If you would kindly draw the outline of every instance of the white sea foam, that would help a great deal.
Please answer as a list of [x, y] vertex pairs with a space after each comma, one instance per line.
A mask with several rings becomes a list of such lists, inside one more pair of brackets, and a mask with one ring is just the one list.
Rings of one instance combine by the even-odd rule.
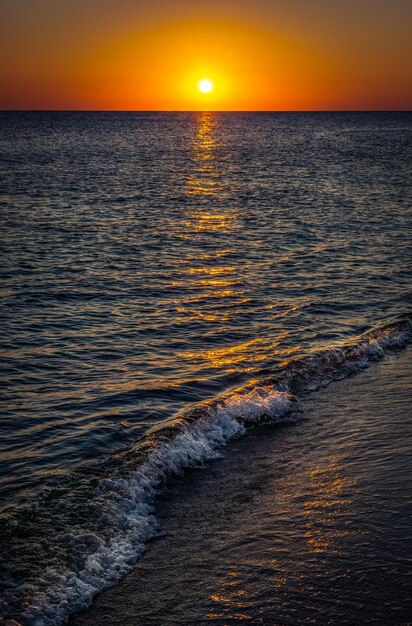
[[105, 514], [111, 514], [110, 525], [117, 530], [110, 538], [102, 541], [95, 535], [84, 537], [85, 544], [92, 544], [94, 549], [89, 555], [82, 570], [76, 573], [65, 568], [47, 570], [40, 585], [47, 590], [43, 593], [32, 590], [29, 604], [20, 617], [23, 622], [37, 626], [55, 625], [63, 623], [69, 614], [89, 605], [95, 593], [115, 582], [127, 572], [132, 564], [143, 551], [148, 540], [157, 534], [157, 523], [153, 513], [153, 503], [158, 490], [169, 476], [179, 474], [186, 468], [196, 466], [219, 456], [218, 450], [230, 440], [245, 433], [247, 423], [255, 423], [264, 416], [269, 420], [279, 422], [290, 419], [289, 413], [293, 405], [293, 398], [288, 392], [280, 392], [270, 387], [261, 387], [244, 394], [235, 394], [220, 404], [205, 410], [204, 416], [196, 422], [183, 427], [174, 438], [156, 448], [135, 474], [126, 478], [108, 479], [101, 485], [101, 495], [105, 501]]
[[409, 323], [385, 327], [361, 337], [350, 345], [338, 347], [291, 364], [291, 369], [286, 368], [275, 384], [260, 386], [246, 392], [237, 392], [221, 400], [205, 404], [196, 420], [182, 420], [169, 439], [160, 438], [139, 468], [131, 475], [103, 480], [96, 495], [96, 516], [111, 529], [103, 536], [95, 529], [81, 536], [77, 530], [68, 531], [71, 540], [84, 546], [88, 557], [78, 572], [65, 567], [47, 569], [36, 587], [25, 587], [26, 603], [20, 616], [21, 623], [36, 626], [54, 626], [64, 623], [70, 614], [88, 606], [96, 593], [116, 582], [126, 573], [144, 550], [148, 540], [156, 535], [158, 527], [154, 512], [155, 496], [170, 476], [180, 474], [184, 469], [204, 463], [219, 456], [219, 450], [230, 440], [245, 433], [248, 426], [264, 419], [279, 423], [296, 419], [291, 413], [296, 398], [290, 393], [298, 377], [301, 391], [311, 390], [363, 368], [383, 356], [385, 350], [404, 345], [410, 333]]

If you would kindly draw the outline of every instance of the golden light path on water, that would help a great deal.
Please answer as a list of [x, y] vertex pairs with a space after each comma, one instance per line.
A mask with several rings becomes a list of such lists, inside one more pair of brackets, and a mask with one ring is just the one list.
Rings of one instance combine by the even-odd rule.
[[[210, 112], [203, 112], [197, 115], [197, 130], [192, 145], [192, 162], [193, 168], [187, 179], [187, 192], [189, 196], [203, 196], [212, 195], [217, 198], [221, 197], [221, 183], [220, 185], [221, 174], [217, 171], [215, 163], [215, 154], [216, 150], [219, 146], [219, 141], [217, 137], [216, 118], [214, 114]], [[212, 218], [212, 216], [205, 215], [204, 219]]]
[[[228, 192], [225, 188], [225, 172], [218, 167], [219, 159], [218, 152], [225, 149], [224, 137], [219, 130], [219, 114], [211, 112], [201, 112], [196, 115], [196, 126], [191, 145], [191, 157], [189, 171], [186, 177], [186, 194], [193, 202], [186, 211], [181, 238], [188, 239], [222, 233], [236, 242], [236, 232], [240, 227], [241, 216], [237, 207], [225, 205]], [[222, 248], [210, 253], [203, 251], [193, 262], [197, 264], [185, 269], [185, 276], [173, 284], [179, 287], [187, 285], [200, 294], [189, 297], [189, 301], [178, 307], [177, 312], [184, 316], [190, 315], [193, 319], [220, 324], [231, 321], [252, 303], [248, 287], [248, 263], [246, 259], [240, 268], [229, 263], [224, 264], [225, 256], [230, 257], [234, 250]], [[297, 344], [291, 348], [282, 347], [283, 341], [287, 339], [288, 331], [279, 334], [276, 338], [254, 337], [241, 343], [231, 344], [215, 349], [198, 350], [181, 352], [179, 356], [196, 364], [203, 362], [216, 369], [224, 367], [230, 372], [240, 365], [245, 372], [254, 370], [254, 366], [249, 364], [265, 361], [272, 356], [284, 358], [300, 351], [301, 346]], [[278, 316], [284, 316], [294, 312], [293, 306]], [[215, 302], [212, 313], [209, 304], [210, 300]], [[221, 306], [215, 306], [218, 299], [225, 303]], [[210, 199], [215, 200], [211, 208]]]
[[[279, 568], [278, 559], [269, 558], [267, 562], [254, 560], [253, 552], [245, 554], [245, 562], [231, 562], [226, 575], [219, 580], [216, 589], [209, 595], [214, 610], [208, 614], [208, 619], [229, 618], [238, 621], [250, 620], [250, 613], [255, 602], [253, 591], [248, 589], [248, 582], [245, 578], [245, 567], [258, 568], [259, 573], [264, 571], [266, 576], [264, 587], [281, 598], [289, 584], [294, 585], [304, 593], [317, 591], [305, 579], [303, 571], [308, 570], [313, 572], [314, 580], [332, 553], [338, 559], [342, 550], [341, 538], [359, 535], [359, 531], [351, 525], [352, 515], [352, 498], [359, 490], [356, 479], [345, 474], [343, 462], [345, 452], [343, 448], [327, 463], [323, 462], [307, 468], [307, 472], [300, 491], [291, 498], [288, 490], [281, 496], [267, 495], [268, 501], [265, 505], [273, 516], [274, 500], [277, 504], [275, 513], [286, 520], [300, 518], [306, 531], [303, 536], [299, 536], [300, 552], [296, 556], [296, 562], [292, 562], [290, 567]], [[295, 535], [292, 528], [289, 532], [291, 538]], [[267, 553], [271, 556], [272, 552], [268, 547]], [[256, 617], [256, 623], [260, 623], [260, 619]]]
[[[349, 529], [342, 528], [342, 523], [350, 508], [351, 503], [347, 496], [349, 492], [356, 493], [356, 484], [353, 479], [344, 475], [342, 465], [337, 458], [332, 458], [328, 465], [322, 465], [308, 470], [308, 489], [314, 495], [305, 502], [304, 509], [307, 530], [305, 534], [305, 538], [310, 551], [315, 554], [329, 554], [335, 550], [333, 546], [337, 537], [351, 533]], [[340, 518], [341, 524], [336, 523], [336, 517]]]

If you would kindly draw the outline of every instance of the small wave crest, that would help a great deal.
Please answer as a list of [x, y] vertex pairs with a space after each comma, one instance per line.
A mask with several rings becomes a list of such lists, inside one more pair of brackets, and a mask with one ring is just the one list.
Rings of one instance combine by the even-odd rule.
[[[26, 519], [25, 525], [31, 524], [29, 533], [21, 522], [10, 526], [6, 538], [11, 556], [16, 562], [7, 568], [6, 583], [7, 590], [0, 605], [0, 615], [27, 624], [39, 626], [63, 624], [70, 614], [88, 606], [96, 593], [116, 582], [126, 573], [144, 550], [148, 540], [158, 534], [158, 525], [153, 511], [156, 495], [171, 476], [181, 474], [186, 468], [198, 466], [217, 457], [227, 442], [246, 433], [248, 427], [263, 421], [277, 423], [294, 421], [297, 413], [293, 411], [300, 394], [308, 392], [367, 367], [370, 362], [380, 359], [388, 350], [404, 346], [411, 333], [412, 325], [410, 319], [401, 319], [372, 330], [348, 343], [294, 360], [281, 367], [275, 376], [228, 393], [190, 408], [170, 421], [152, 429], [145, 438], [129, 449], [114, 455], [104, 465], [102, 475], [72, 489], [63, 502], [59, 499], [50, 502], [43, 514], [44, 526], [34, 510]], [[40, 552], [28, 578], [21, 570], [24, 557], [19, 558], [19, 547], [35, 538]], [[27, 570], [37, 553], [29, 552], [25, 564]]]

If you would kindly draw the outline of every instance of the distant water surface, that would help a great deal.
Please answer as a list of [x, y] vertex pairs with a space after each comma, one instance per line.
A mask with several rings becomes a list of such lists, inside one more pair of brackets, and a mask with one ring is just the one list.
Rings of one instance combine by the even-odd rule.
[[[138, 502], [141, 546], [155, 532], [147, 504], [141, 506], [140, 493], [128, 481], [140, 462], [135, 445], [158, 446], [153, 430], [169, 422], [177, 414], [246, 384], [249, 391], [288, 368], [291, 361], [355, 342], [357, 337], [393, 322], [395, 326], [376, 338], [380, 349], [405, 342], [405, 324], [410, 308], [410, 176], [412, 115], [407, 113], [4, 113], [0, 114], [1, 287], [3, 348], [0, 361], [3, 382], [0, 492], [2, 519], [8, 542], [8, 560], [4, 581], [9, 592], [34, 596], [41, 579], [41, 600], [28, 600], [24, 623], [54, 624], [90, 601], [94, 593], [114, 580], [111, 573], [114, 559], [119, 577], [128, 567], [123, 540], [130, 536], [131, 512], [119, 514], [113, 502], [95, 524], [96, 514], [108, 501], [105, 490], [116, 480], [121, 480], [128, 498], [115, 487], [119, 502]], [[71, 571], [74, 592], [63, 598], [41, 574], [47, 566], [55, 568], [63, 582]], [[105, 557], [92, 575], [81, 576], [87, 558], [102, 547]], [[362, 368], [372, 355], [361, 343], [355, 357]], [[284, 397], [273, 411], [284, 414], [291, 399]], [[128, 550], [135, 559], [141, 547]], [[342, 361], [342, 376], [351, 369]]]

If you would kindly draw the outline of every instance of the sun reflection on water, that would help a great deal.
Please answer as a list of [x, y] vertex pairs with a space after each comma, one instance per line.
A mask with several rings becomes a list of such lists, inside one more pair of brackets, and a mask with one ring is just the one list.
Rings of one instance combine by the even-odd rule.
[[243, 621], [250, 621], [250, 616], [246, 612], [250, 607], [252, 603], [247, 598], [248, 593], [246, 589], [242, 587], [239, 578], [239, 574], [236, 570], [228, 571], [227, 578], [219, 580], [220, 589], [216, 592], [210, 595], [210, 599], [213, 604], [213, 611], [207, 614], [208, 619], [212, 619], [228, 617], [227, 611], [230, 611], [230, 620]]
[[[304, 513], [306, 520], [306, 528], [305, 537], [307, 545], [311, 553], [320, 555], [325, 553], [338, 550], [337, 538], [352, 534], [353, 530], [344, 523], [351, 506], [351, 500], [348, 496], [348, 492], [352, 494], [356, 486], [354, 479], [344, 475], [343, 467], [333, 458], [327, 466], [316, 467], [308, 472], [308, 478], [309, 494], [313, 494], [313, 497], [309, 497], [304, 504]], [[335, 523], [338, 516], [341, 523]]]
[[[247, 319], [257, 304], [250, 295], [254, 287], [250, 284], [250, 273], [256, 270], [256, 255], [252, 249], [251, 261], [246, 254], [240, 256], [235, 244], [241, 240], [242, 220], [241, 213], [232, 204], [227, 203], [227, 191], [225, 187], [231, 165], [229, 159], [224, 158], [226, 148], [225, 137], [219, 115], [211, 112], [203, 112], [196, 115], [194, 132], [189, 142], [190, 158], [185, 178], [186, 201], [181, 227], [180, 237], [192, 243], [192, 257], [188, 256], [179, 263], [179, 273], [172, 282], [172, 287], [185, 294], [176, 307], [176, 321], [183, 324], [192, 323], [203, 327], [207, 340], [178, 354], [185, 366], [195, 372], [205, 366], [212, 370], [223, 368], [226, 374], [253, 372], [258, 364], [286, 359], [293, 352], [300, 351], [300, 344], [289, 349], [285, 344], [289, 343], [288, 333], [274, 337], [268, 338], [264, 330], [260, 333], [256, 324], [248, 326], [250, 331], [239, 336], [225, 331], [235, 320]], [[279, 315], [285, 316], [296, 309], [284, 306], [286, 310]], [[235, 247], [228, 248], [228, 241]]]
[[198, 127], [192, 147], [192, 155], [193, 167], [187, 179], [187, 192], [189, 196], [196, 196], [219, 195], [220, 183], [220, 176], [215, 165], [215, 152], [219, 145], [216, 130], [216, 119], [214, 114], [209, 112], [203, 112], [198, 115], [197, 119]]
[[211, 367], [218, 368], [231, 366], [232, 367], [240, 363], [245, 369], [246, 365], [269, 360], [275, 358], [282, 358], [286, 353], [290, 353], [292, 349], [282, 347], [283, 340], [287, 338], [289, 332], [285, 331], [284, 333], [279, 334], [277, 340], [273, 341], [260, 337], [249, 340], [239, 344], [232, 345], [196, 352], [184, 352], [180, 356], [195, 362], [204, 361], [208, 362]]
[[[224, 149], [224, 143], [219, 131], [218, 116], [211, 112], [200, 112], [195, 117], [196, 128], [190, 144], [190, 165], [185, 179], [186, 193], [191, 202], [185, 209], [180, 238], [193, 241], [200, 253], [184, 260], [180, 267], [181, 272], [177, 280], [173, 281], [173, 287], [187, 289], [185, 300], [176, 310], [179, 316], [188, 320], [217, 325], [227, 323], [236, 315], [237, 308], [249, 300], [245, 298], [244, 277], [239, 272], [239, 268], [224, 262], [224, 257], [232, 255], [234, 251], [227, 248], [225, 237], [236, 225], [238, 216], [232, 207], [218, 207], [225, 195], [223, 189], [224, 172], [217, 167], [218, 158], [217, 151]], [[211, 240], [213, 247], [205, 253], [203, 238], [216, 233], [216, 237]]]

